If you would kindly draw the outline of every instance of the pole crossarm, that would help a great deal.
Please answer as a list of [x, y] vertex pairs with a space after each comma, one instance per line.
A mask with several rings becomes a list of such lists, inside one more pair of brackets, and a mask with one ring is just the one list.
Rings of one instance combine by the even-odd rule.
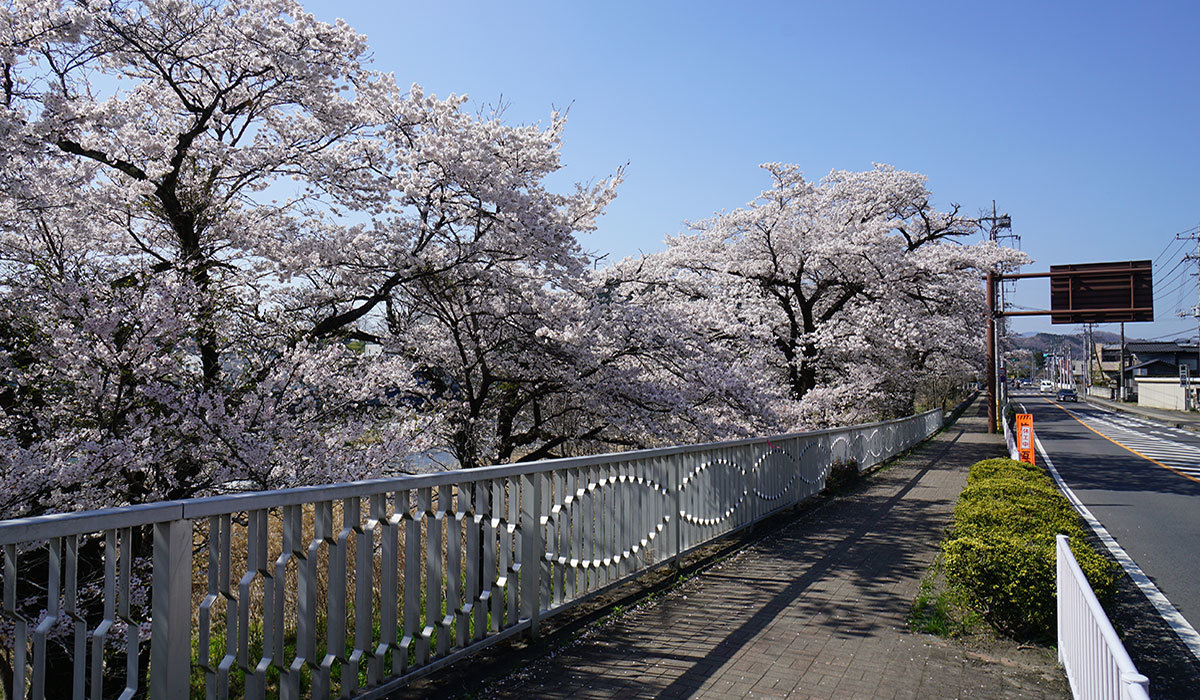
[[1062, 315], [1072, 313], [1079, 315], [1095, 313], [1124, 313], [1149, 312], [1153, 311], [1153, 307], [1123, 307], [1121, 308], [1116, 308], [1086, 309], [1072, 312], [1064, 311], [1039, 310], [1007, 311], [999, 310], [995, 313], [997, 317], [1028, 316]]

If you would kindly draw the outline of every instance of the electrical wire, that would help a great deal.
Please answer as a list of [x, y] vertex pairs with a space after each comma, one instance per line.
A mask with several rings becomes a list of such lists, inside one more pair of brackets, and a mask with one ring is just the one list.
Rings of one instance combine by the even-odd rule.
[[1196, 280], [1193, 276], [1190, 280], [1193, 284], [1185, 285], [1179, 287], [1175, 305], [1174, 312], [1178, 313], [1182, 311], [1182, 307], [1184, 303], [1185, 293], [1192, 292], [1195, 287]]
[[1182, 264], [1188, 260], [1182, 257], [1177, 264], [1171, 270], [1164, 274], [1158, 276], [1158, 280], [1153, 285], [1153, 289], [1156, 293], [1171, 284], [1183, 274], [1189, 271], [1186, 267], [1181, 269]]
[[1190, 288], [1195, 281], [1194, 274], [1188, 274], [1181, 278], [1177, 284], [1169, 289], [1164, 291], [1162, 290], [1156, 291], [1156, 296], [1163, 298], [1168, 298], [1179, 291]]
[[[1196, 236], [1200, 235], [1200, 225], [1197, 225], [1183, 231], [1176, 232], [1152, 262], [1152, 267], [1158, 265], [1160, 260], [1165, 257], [1169, 260], [1171, 256], [1175, 255], [1182, 251], [1182, 247], [1177, 251], [1172, 251], [1182, 243], [1192, 240], [1196, 240]], [[1178, 261], [1165, 275], [1169, 275], [1183, 263], [1187, 260], [1187, 255]], [[1163, 274], [1159, 273], [1156, 277], [1162, 278]]]
[[[1143, 339], [1143, 340], [1150, 341], [1161, 340], [1173, 336], [1177, 339], [1182, 333], [1188, 333], [1193, 329], [1189, 329], [1169, 332], [1158, 336]], [[1190, 335], [1187, 335], [1188, 339], [1190, 339]]]
[[1154, 259], [1152, 263], [1153, 265], [1157, 265], [1160, 259], [1167, 255], [1168, 251], [1175, 247], [1186, 239], [1183, 239], [1176, 237], [1180, 234], [1176, 234], [1176, 236], [1171, 239], [1164, 248]]

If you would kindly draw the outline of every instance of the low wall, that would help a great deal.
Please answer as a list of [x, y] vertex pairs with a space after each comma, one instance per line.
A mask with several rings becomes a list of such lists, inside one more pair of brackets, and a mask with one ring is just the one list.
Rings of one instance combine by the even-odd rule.
[[1138, 405], [1151, 408], [1161, 408], [1182, 411], [1187, 410], [1184, 387], [1180, 385], [1180, 380], [1175, 377], [1151, 377], [1147, 378], [1134, 378], [1138, 389]]

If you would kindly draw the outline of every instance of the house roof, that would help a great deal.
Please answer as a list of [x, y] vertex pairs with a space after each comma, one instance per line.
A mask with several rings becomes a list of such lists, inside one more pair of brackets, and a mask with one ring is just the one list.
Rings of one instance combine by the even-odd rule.
[[1129, 352], [1134, 353], [1179, 353], [1196, 352], [1197, 348], [1195, 345], [1182, 344], [1175, 342], [1139, 342], [1137, 343], [1128, 343], [1126, 347]]
[[1163, 372], [1163, 376], [1169, 376], [1178, 371], [1178, 366], [1170, 362], [1160, 359], [1152, 359], [1125, 368], [1125, 374], [1133, 374], [1135, 370], [1141, 369], [1145, 369], [1149, 371], [1157, 370]]
[[1177, 365], [1161, 359], [1153, 359], [1136, 364], [1126, 368], [1128, 370], [1143, 368], [1146, 368], [1153, 365], [1164, 365], [1173, 368], [1177, 367]]

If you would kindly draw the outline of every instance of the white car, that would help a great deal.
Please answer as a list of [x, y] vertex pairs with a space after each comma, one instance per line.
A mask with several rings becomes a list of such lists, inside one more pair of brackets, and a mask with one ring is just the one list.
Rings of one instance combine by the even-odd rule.
[[1052, 381], [1046, 380], [1042, 380], [1040, 384], [1040, 391], [1044, 393], [1046, 392], [1050, 392], [1054, 390], [1054, 385]]

